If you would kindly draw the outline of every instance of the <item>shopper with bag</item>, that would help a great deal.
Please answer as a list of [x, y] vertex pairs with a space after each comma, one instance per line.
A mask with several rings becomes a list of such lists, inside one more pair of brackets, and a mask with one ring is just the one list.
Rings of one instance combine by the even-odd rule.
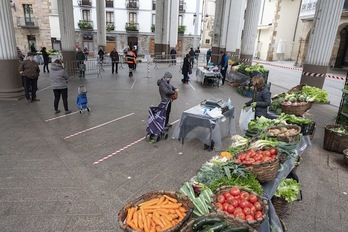
[[268, 107], [270, 106], [271, 102], [271, 93], [269, 89], [265, 84], [264, 80], [264, 76], [259, 75], [252, 77], [252, 83], [254, 88], [254, 92], [253, 96], [251, 100], [245, 103], [243, 107], [243, 109], [248, 106], [250, 106], [255, 109], [255, 117], [259, 117], [263, 116], [267, 118], [272, 119], [276, 118], [276, 116], [268, 113]]
[[[192, 68], [190, 62], [190, 56], [191, 55], [187, 54], [186, 55], [183, 62], [182, 72], [183, 76], [182, 83], [184, 84], [188, 84], [189, 78], [189, 74], [193, 73], [192, 72]], [[191, 73], [190, 71], [191, 68]]]

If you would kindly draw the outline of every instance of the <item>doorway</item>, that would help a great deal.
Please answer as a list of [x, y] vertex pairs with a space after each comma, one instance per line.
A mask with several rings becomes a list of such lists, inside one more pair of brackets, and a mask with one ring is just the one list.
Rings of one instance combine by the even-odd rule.
[[[136, 37], [128, 37], [128, 45], [131, 50], [134, 46], [135, 44], [138, 48], [138, 38]], [[139, 51], [139, 48], [138, 49]]]

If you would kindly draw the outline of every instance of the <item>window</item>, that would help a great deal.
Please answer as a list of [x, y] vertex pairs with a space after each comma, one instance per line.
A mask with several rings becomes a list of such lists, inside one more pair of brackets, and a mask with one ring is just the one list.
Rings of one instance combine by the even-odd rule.
[[106, 0], [106, 7], [114, 8], [113, 7], [113, 0]]
[[34, 25], [34, 20], [33, 11], [32, 4], [23, 4], [24, 13], [25, 23], [27, 25]]
[[156, 15], [154, 14], [152, 14], [152, 24], [156, 24]]
[[178, 26], [182, 26], [183, 24], [183, 15], [179, 15], [179, 16], [178, 20], [179, 18], [178, 25]]
[[106, 12], [106, 23], [114, 23], [114, 12]]
[[90, 11], [88, 10], [82, 10], [82, 19], [88, 21], [90, 21], [91, 16], [90, 15]]
[[136, 23], [137, 21], [137, 14], [133, 12], [130, 12], [129, 15], [129, 22], [132, 23]]
[[156, 10], [156, 0], [152, 0], [152, 10]]
[[211, 43], [210, 42], [210, 39], [206, 39], [205, 42], [207, 44]]

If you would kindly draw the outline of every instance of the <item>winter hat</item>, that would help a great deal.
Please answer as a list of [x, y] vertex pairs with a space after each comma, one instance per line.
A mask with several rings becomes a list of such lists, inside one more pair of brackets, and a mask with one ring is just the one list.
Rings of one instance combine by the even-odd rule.
[[166, 72], [164, 75], [164, 78], [172, 78], [172, 74], [170, 72]]

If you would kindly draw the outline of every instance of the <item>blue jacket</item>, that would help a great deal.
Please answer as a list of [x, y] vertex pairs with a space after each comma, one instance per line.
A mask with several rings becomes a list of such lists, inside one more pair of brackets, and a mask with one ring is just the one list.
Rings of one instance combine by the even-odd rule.
[[224, 54], [221, 59], [220, 63], [219, 64], [220, 66], [225, 68], [226, 69], [228, 65], [228, 56], [225, 54]]

